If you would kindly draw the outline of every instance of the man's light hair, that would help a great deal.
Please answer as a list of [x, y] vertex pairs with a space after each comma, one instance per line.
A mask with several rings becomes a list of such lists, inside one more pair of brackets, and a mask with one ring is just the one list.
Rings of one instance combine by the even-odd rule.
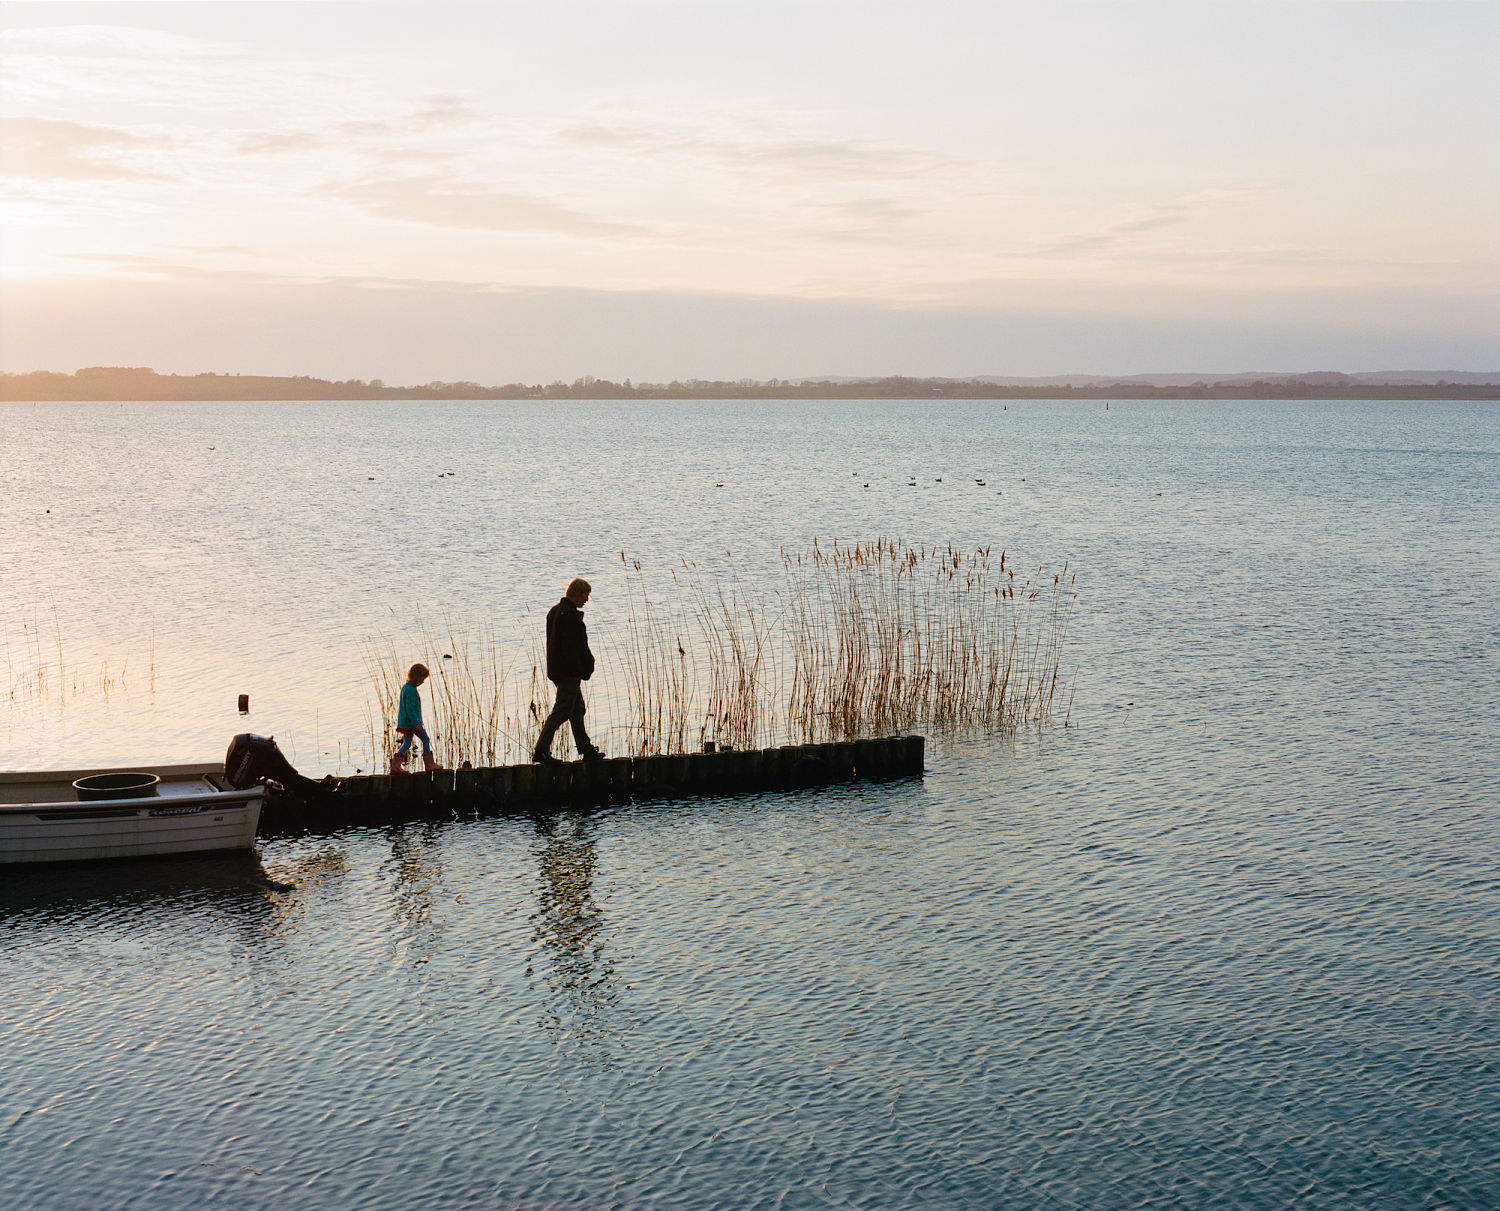
[[567, 587], [565, 595], [569, 597], [573, 597], [577, 594], [591, 594], [591, 586], [589, 582], [581, 578], [574, 578]]

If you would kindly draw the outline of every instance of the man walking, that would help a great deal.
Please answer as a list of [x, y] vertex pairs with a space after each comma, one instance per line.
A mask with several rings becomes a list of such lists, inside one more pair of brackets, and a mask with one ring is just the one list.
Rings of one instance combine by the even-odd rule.
[[550, 751], [553, 737], [565, 721], [571, 724], [575, 744], [583, 760], [599, 760], [605, 755], [590, 741], [584, 726], [586, 707], [580, 683], [591, 678], [596, 663], [588, 643], [582, 608], [591, 596], [591, 585], [579, 577], [570, 582], [563, 598], [548, 612], [546, 622], [546, 674], [557, 688], [554, 707], [543, 725], [533, 755], [535, 763], [556, 763]]

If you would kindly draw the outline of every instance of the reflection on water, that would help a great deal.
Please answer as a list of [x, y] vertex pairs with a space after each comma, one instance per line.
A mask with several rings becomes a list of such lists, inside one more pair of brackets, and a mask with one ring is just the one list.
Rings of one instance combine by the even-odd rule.
[[267, 928], [274, 933], [283, 948], [294, 940], [299, 930], [306, 927], [306, 904], [348, 872], [347, 852], [343, 847], [324, 843], [304, 853], [286, 857], [279, 856], [265, 872], [264, 879], [281, 893], [270, 897], [270, 909]]
[[527, 964], [526, 975], [534, 983], [536, 964], [540, 964], [547, 993], [541, 1019], [544, 1028], [560, 1039], [596, 1046], [607, 1044], [620, 1037], [618, 977], [603, 914], [594, 898], [595, 842], [589, 816], [571, 811], [535, 817], [537, 840], [533, 850], [537, 860], [536, 909], [530, 918], [540, 952]]
[[393, 928], [388, 935], [389, 953], [410, 963], [425, 964], [442, 950], [447, 925], [437, 902], [447, 897], [437, 825], [428, 823], [394, 827], [389, 830], [390, 855], [380, 872], [391, 888], [388, 899]]
[[285, 880], [266, 871], [258, 854], [249, 851], [226, 854], [134, 859], [116, 862], [28, 865], [0, 868], [0, 911], [11, 925], [28, 918], [57, 920], [81, 914], [152, 911], [171, 911], [190, 915], [204, 909], [262, 919], [277, 899], [272, 886]]

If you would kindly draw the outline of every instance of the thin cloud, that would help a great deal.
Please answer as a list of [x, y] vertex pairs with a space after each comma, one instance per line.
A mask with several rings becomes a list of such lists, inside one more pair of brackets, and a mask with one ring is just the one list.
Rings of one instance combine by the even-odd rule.
[[828, 225], [809, 230], [804, 234], [820, 240], [877, 242], [898, 239], [909, 243], [911, 223], [930, 213], [890, 196], [873, 196], [824, 205], [821, 209], [829, 218]]
[[96, 63], [102, 60], [129, 60], [158, 64], [167, 59], [225, 59], [237, 53], [230, 44], [178, 33], [123, 24], [54, 24], [0, 30], [0, 53], [9, 61], [31, 58], [49, 64], [76, 62]]
[[1098, 230], [1059, 238], [1036, 246], [1023, 255], [1057, 258], [1067, 258], [1089, 253], [1105, 252], [1129, 243], [1132, 237], [1189, 222], [1205, 209], [1246, 198], [1261, 192], [1257, 187], [1206, 190], [1178, 199], [1144, 208], [1131, 217], [1114, 222]]
[[1111, 230], [1113, 234], [1124, 235], [1154, 230], [1188, 221], [1188, 215], [1181, 213], [1165, 213], [1116, 224]]
[[436, 94], [420, 99], [417, 108], [408, 116], [400, 120], [404, 129], [414, 129], [424, 131], [440, 128], [450, 128], [469, 125], [486, 120], [487, 115], [463, 96], [456, 94]]
[[164, 174], [143, 169], [129, 159], [137, 153], [154, 149], [171, 142], [112, 127], [31, 117], [0, 117], [0, 175], [55, 180], [110, 179], [161, 179]]
[[[488, 282], [473, 282], [448, 279], [371, 275], [287, 273], [274, 273], [261, 270], [194, 265], [163, 257], [116, 253], [77, 253], [69, 255], [68, 260], [115, 269], [122, 277], [151, 278], [184, 283], [257, 287], [262, 286], [341, 286], [370, 290], [440, 291], [458, 294], [513, 293], [510, 288]], [[205, 251], [233, 251], [227, 248]]]
[[840, 178], [910, 178], [936, 169], [944, 163], [942, 158], [929, 153], [856, 139], [784, 140], [757, 146], [732, 146], [722, 151], [726, 160], [759, 167], [795, 177]]
[[320, 150], [329, 145], [329, 138], [325, 135], [308, 131], [268, 131], [251, 133], [238, 138], [238, 149], [242, 154], [270, 156], [302, 153]]
[[[91, 266], [98, 266], [114, 271], [110, 276], [169, 279], [178, 280], [199, 276], [235, 276], [239, 271], [222, 271], [202, 270], [154, 256], [111, 252], [107, 253], [68, 253], [65, 259]], [[251, 275], [237, 274], [243, 278]]]
[[859, 138], [817, 138], [791, 137], [734, 123], [726, 129], [645, 119], [628, 121], [587, 119], [570, 123], [557, 130], [556, 141], [567, 149], [613, 152], [635, 156], [707, 161], [729, 170], [744, 170], [810, 181], [913, 177], [948, 165], [944, 158], [925, 151]]
[[399, 140], [410, 136], [426, 136], [438, 131], [471, 125], [485, 120], [487, 116], [461, 97], [441, 95], [424, 99], [412, 112], [385, 119], [361, 119], [341, 123], [334, 129], [340, 138], [373, 141]]
[[[237, 146], [242, 153], [267, 156], [318, 151], [333, 147], [387, 147], [404, 139], [428, 137], [436, 132], [468, 126], [485, 120], [485, 115], [464, 98], [455, 95], [438, 94], [418, 100], [414, 109], [391, 118], [344, 121], [326, 130], [289, 129], [252, 132], [238, 137]], [[420, 154], [420, 148], [403, 150], [405, 155]]]
[[1188, 222], [1185, 214], [1162, 214], [1155, 216], [1113, 224], [1095, 233], [1071, 236], [1042, 245], [1034, 250], [1034, 254], [1046, 257], [1068, 257], [1086, 253], [1103, 251], [1125, 243], [1130, 236]]
[[579, 237], [616, 237], [648, 234], [644, 228], [600, 219], [544, 199], [431, 177], [368, 179], [350, 184], [325, 186], [314, 192], [322, 198], [349, 203], [368, 215], [435, 226], [510, 232], [546, 232]]
[[[0, 61], [3, 65], [7, 108], [46, 112], [78, 113], [80, 105], [110, 107], [127, 97], [139, 107], [165, 104], [174, 109], [197, 107], [214, 98], [226, 101], [234, 95], [243, 106], [243, 95], [237, 92], [244, 78], [247, 58], [235, 46], [186, 35], [125, 25], [52, 25], [34, 28], [0, 30]], [[261, 95], [277, 84], [278, 76], [266, 72], [261, 81]]]
[[848, 221], [883, 227], [899, 224], [921, 215], [924, 211], [893, 198], [880, 196], [864, 198], [829, 204], [828, 209], [839, 217]]

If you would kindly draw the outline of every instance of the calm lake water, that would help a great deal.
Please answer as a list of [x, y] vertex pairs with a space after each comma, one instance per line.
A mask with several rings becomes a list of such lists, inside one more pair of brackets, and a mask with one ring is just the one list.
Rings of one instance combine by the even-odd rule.
[[685, 558], [750, 584], [775, 581], [779, 548], [876, 536], [1007, 549], [1023, 566], [1077, 570], [1072, 726], [931, 743], [926, 779], [784, 794], [270, 839], [252, 856], [0, 873], [0, 1205], [24, 1207], [1492, 1207], [1500, 1205], [1500, 578], [1500, 405], [1474, 403], [911, 403], [0, 405], [0, 770], [215, 758], [236, 731], [272, 732], [304, 773], [369, 768], [367, 640], [410, 637], [420, 615], [523, 640], [572, 574], [594, 580], [591, 632], [619, 627], [623, 552], [664, 569]]

